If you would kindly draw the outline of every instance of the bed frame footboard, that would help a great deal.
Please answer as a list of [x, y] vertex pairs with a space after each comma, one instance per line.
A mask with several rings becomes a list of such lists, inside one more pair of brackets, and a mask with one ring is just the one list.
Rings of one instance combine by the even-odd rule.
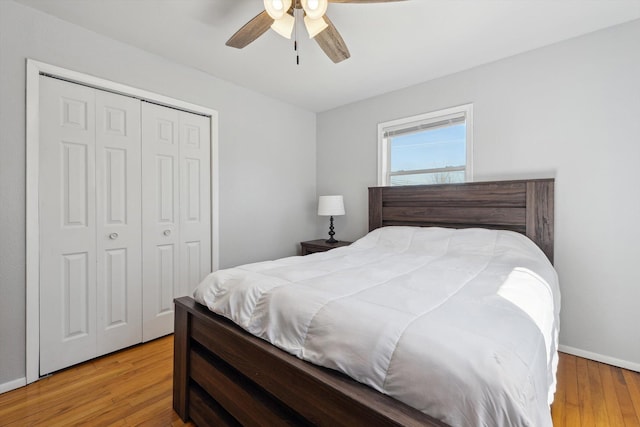
[[191, 420], [199, 426], [303, 425], [432, 426], [447, 426], [441, 422], [388, 396], [384, 395], [337, 372], [305, 362], [249, 334], [226, 319], [213, 313], [189, 297], [175, 299], [174, 384], [173, 407], [183, 421]]

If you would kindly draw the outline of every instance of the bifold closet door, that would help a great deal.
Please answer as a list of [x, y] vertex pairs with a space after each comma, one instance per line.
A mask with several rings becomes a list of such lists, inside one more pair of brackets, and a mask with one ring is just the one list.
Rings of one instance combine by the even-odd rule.
[[210, 123], [209, 118], [149, 103], [142, 102], [142, 132], [143, 264], [143, 341], [147, 341], [173, 332], [174, 316], [173, 298], [189, 294], [211, 269], [210, 194]]
[[96, 267], [95, 178], [95, 90], [40, 76], [40, 143], [39, 196], [40, 244], [40, 374], [44, 375], [54, 371], [95, 357], [97, 340], [96, 325]]
[[96, 94], [96, 184], [97, 264], [97, 354], [101, 355], [139, 343], [142, 337], [141, 194], [141, 153], [140, 100], [98, 90]]
[[210, 163], [211, 131], [210, 118], [186, 112], [180, 112], [180, 261], [180, 285], [175, 294], [176, 297], [191, 295], [197, 286], [211, 270], [211, 176]]
[[39, 224], [40, 238], [40, 371], [43, 375], [106, 353], [173, 332], [173, 298], [189, 294], [211, 269], [210, 188], [210, 118], [144, 102], [137, 99], [43, 76], [40, 80]]
[[39, 229], [40, 233], [40, 371], [43, 375], [117, 349], [140, 342], [141, 333], [140, 152], [140, 106], [138, 100], [47, 77], [40, 77]]

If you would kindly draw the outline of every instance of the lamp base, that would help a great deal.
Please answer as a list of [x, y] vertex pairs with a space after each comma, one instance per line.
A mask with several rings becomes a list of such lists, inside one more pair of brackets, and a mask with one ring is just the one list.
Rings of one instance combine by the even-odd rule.
[[330, 238], [324, 242], [329, 243], [336, 243], [339, 241], [335, 239], [334, 240], [334, 235], [335, 235], [333, 223], [334, 219], [333, 216], [330, 216], [330, 223], [329, 234]]

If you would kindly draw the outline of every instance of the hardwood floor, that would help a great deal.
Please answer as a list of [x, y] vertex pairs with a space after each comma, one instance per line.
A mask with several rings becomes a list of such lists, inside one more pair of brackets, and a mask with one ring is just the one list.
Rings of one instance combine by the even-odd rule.
[[640, 373], [619, 368], [566, 354], [561, 353], [558, 371], [558, 385], [552, 410], [554, 426], [609, 426], [613, 427], [624, 426], [640, 426]]
[[[78, 425], [99, 426], [194, 426], [182, 422], [172, 409], [172, 375], [173, 337], [169, 336], [100, 358], [63, 371], [25, 387], [0, 395], [0, 426], [61, 426]], [[554, 426], [640, 426], [640, 373], [633, 372], [561, 353], [558, 375], [558, 387], [552, 411]]]
[[0, 426], [65, 426], [76, 425], [99, 426], [194, 426], [182, 422], [172, 408], [173, 335], [90, 361], [60, 372], [22, 388], [0, 395]]

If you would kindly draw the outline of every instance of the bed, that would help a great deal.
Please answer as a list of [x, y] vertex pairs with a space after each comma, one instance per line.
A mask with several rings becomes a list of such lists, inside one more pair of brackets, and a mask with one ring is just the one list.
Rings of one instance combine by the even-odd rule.
[[[436, 414], [439, 419], [374, 389], [376, 384], [364, 385], [339, 372], [304, 361], [247, 332], [225, 317], [215, 314], [192, 298], [184, 297], [176, 299], [174, 363], [174, 409], [183, 420], [192, 419], [198, 426], [213, 425], [420, 425], [444, 426], [442, 414]], [[402, 233], [414, 233], [408, 227], [435, 227], [436, 233], [447, 233], [440, 228], [469, 229], [469, 233], [487, 234], [476, 229], [501, 230], [499, 235], [511, 239], [514, 232], [527, 236], [549, 260], [553, 262], [553, 179], [537, 180], [489, 182], [430, 186], [394, 187], [374, 187], [369, 189], [369, 227], [372, 232], [383, 227]], [[441, 381], [433, 381], [432, 391], [456, 399]], [[341, 255], [337, 249], [326, 254], [311, 255], [330, 260]], [[548, 368], [547, 375], [553, 375], [553, 368]], [[547, 355], [547, 365], [554, 365]], [[548, 391], [552, 396], [552, 385]]]

